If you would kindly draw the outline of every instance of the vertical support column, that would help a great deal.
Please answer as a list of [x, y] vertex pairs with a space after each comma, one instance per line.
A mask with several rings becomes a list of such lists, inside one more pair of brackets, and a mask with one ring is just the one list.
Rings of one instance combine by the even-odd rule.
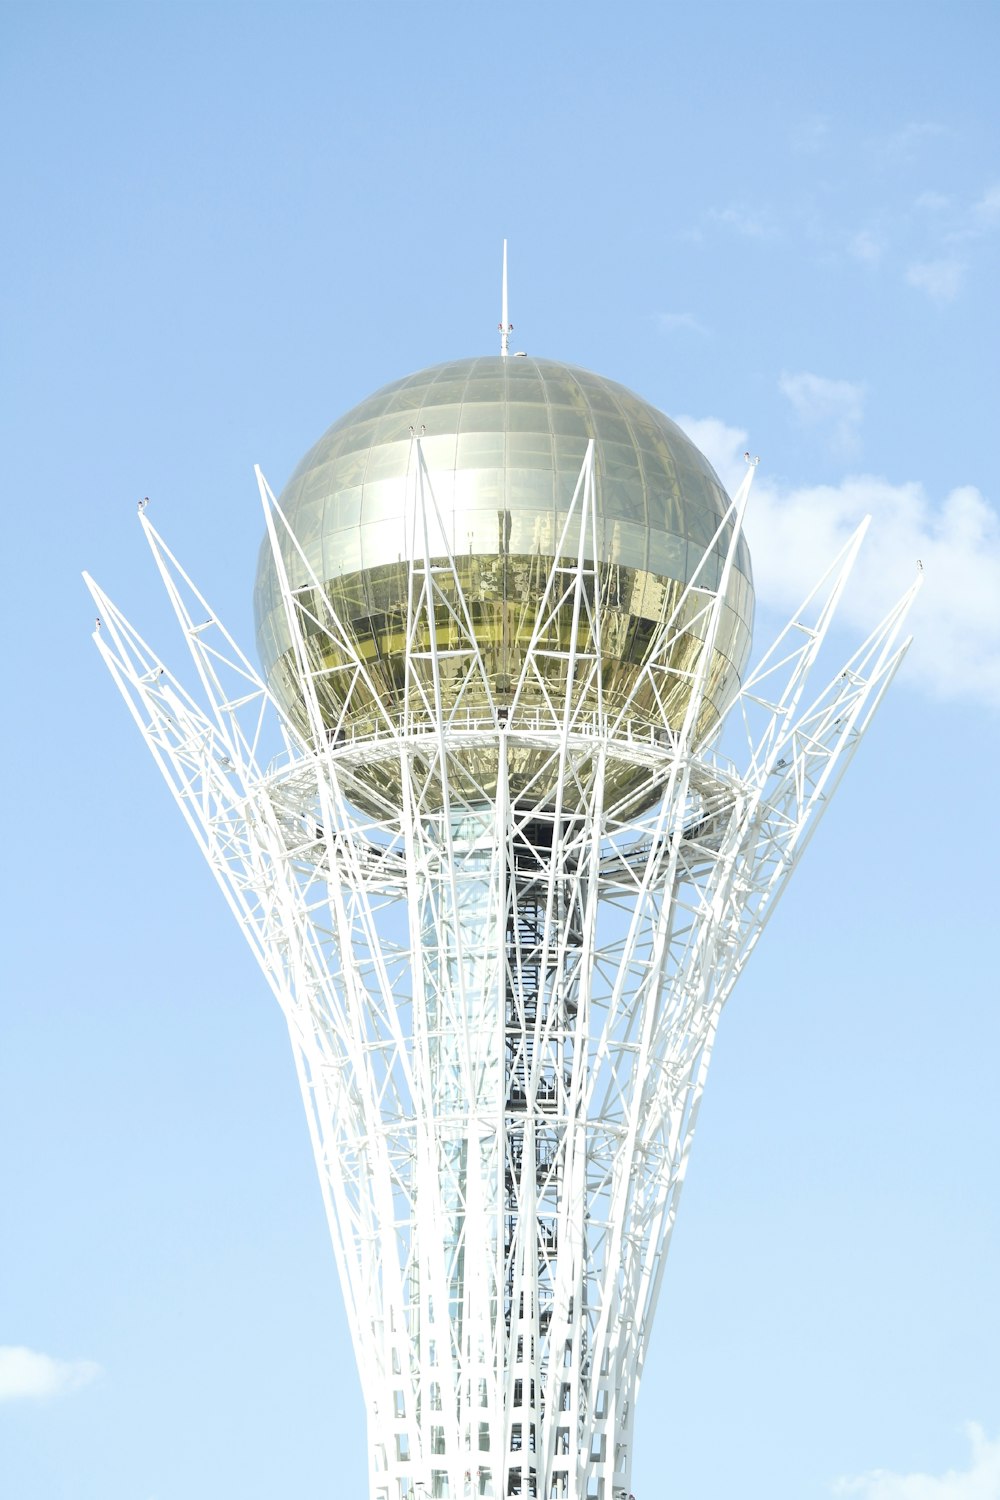
[[[583, 939], [581, 885], [569, 826], [557, 826], [555, 814], [515, 808], [508, 850], [504, 1016], [506, 1096], [505, 1111], [504, 1314], [507, 1343], [508, 1439], [505, 1494], [547, 1497], [556, 1470], [566, 1494], [577, 1441], [560, 1406], [545, 1410], [550, 1364], [564, 1361], [564, 1348], [551, 1345], [554, 1318], [561, 1225], [573, 1222], [564, 1211], [567, 1130], [572, 1110], [574, 1045]], [[553, 1422], [561, 1429], [558, 1456], [549, 1463], [554, 1444], [547, 1442], [544, 1427]], [[569, 1251], [579, 1257], [582, 1244]]]

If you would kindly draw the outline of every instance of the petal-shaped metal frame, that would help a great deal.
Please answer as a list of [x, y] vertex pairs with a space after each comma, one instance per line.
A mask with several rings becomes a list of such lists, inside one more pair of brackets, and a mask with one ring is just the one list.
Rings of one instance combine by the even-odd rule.
[[[201, 703], [187, 694], [91, 579], [100, 620], [95, 640], [286, 1016], [369, 1414], [371, 1500], [478, 1494], [617, 1500], [628, 1495], [635, 1398], [720, 1011], [906, 650], [900, 630], [917, 584], [813, 699], [807, 685], [862, 538], [859, 531], [764, 657], [715, 733], [746, 737], [743, 771], [705, 744], [702, 711], [752, 469], [734, 503], [729, 551], [717, 589], [690, 581], [662, 626], [632, 689], [658, 708], [639, 734], [625, 706], [607, 707], [601, 684], [602, 582], [587, 541], [598, 514], [593, 442], [588, 448], [556, 561], [545, 581], [512, 703], [494, 701], [454, 557], [442, 562], [433, 495], [415, 437], [404, 707], [382, 705], [367, 667], [314, 576], [307, 610], [283, 569], [289, 527], [262, 475], [258, 479], [302, 686], [303, 718], [293, 724], [142, 512], [140, 519], [198, 672]], [[310, 644], [320, 632], [342, 659], [342, 720], [332, 722], [316, 674], [327, 669]], [[671, 713], [679, 631], [692, 638], [682, 722]], [[357, 694], [376, 706], [362, 732], [350, 707]], [[549, 624], [571, 612], [570, 637], [553, 641]]]

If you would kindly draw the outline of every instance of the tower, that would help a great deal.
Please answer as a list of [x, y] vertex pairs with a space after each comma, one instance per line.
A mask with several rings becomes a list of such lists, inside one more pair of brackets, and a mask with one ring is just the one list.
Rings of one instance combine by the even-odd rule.
[[755, 595], [742, 523], [754, 466], [733, 501], [691, 441], [661, 413], [616, 383], [553, 361], [508, 355], [505, 317], [500, 356], [450, 362], [388, 385], [331, 426], [276, 498], [257, 471], [266, 524], [255, 595], [260, 672], [250, 664], [140, 508], [140, 520], [195, 664], [199, 694], [190, 697], [92, 580], [101, 626], [94, 637], [287, 1018], [368, 1412], [371, 1500], [511, 1495], [620, 1500], [629, 1494], [636, 1393], [720, 1011], [907, 647], [899, 635], [913, 589], [829, 682], [812, 691], [809, 680], [862, 537], [858, 532], [757, 666], [748, 671]]

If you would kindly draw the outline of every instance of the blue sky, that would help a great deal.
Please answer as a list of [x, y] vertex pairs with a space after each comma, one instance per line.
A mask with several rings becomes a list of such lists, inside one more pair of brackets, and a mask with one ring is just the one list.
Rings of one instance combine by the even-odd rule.
[[88, 567], [165, 656], [183, 665], [134, 517], [138, 497], [236, 634], [251, 643], [250, 589], [261, 524], [251, 466], [258, 461], [276, 489], [327, 424], [376, 386], [423, 365], [495, 348], [500, 240], [509, 237], [515, 346], [600, 370], [683, 419], [727, 478], [748, 446], [762, 458], [749, 527], [760, 596], [759, 647], [860, 515], [873, 512], [870, 541], [835, 644], [843, 656], [925, 563], [914, 650], [724, 1017], [639, 1406], [634, 1493], [680, 1500], [996, 1500], [1000, 1493], [1000, 1123], [995, 959], [1000, 590], [997, 410], [1000, 135], [996, 88], [1000, 11], [987, 4], [424, 5], [6, 5], [0, 10], [5, 534], [7, 995], [0, 1018], [0, 1493], [22, 1500], [184, 1500], [365, 1493], [362, 1411], [283, 1023], [89, 642], [93, 614], [78, 574]]

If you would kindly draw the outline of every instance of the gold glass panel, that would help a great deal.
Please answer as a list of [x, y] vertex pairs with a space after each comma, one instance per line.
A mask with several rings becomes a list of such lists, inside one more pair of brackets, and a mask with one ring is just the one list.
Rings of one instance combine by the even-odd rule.
[[[374, 692], [392, 718], [404, 714], [409, 552], [414, 528], [411, 426], [422, 439], [423, 458], [440, 523], [431, 519], [431, 551], [451, 549], [495, 703], [510, 702], [589, 437], [596, 439], [598, 522], [596, 546], [605, 621], [602, 689], [608, 709], [625, 703], [648, 656], [658, 625], [672, 610], [730, 504], [708, 461], [673, 422], [626, 388], [582, 370], [547, 360], [491, 357], [451, 362], [386, 386], [335, 423], [305, 457], [282, 493], [280, 505], [371, 675]], [[749, 651], [754, 606], [749, 553], [739, 541], [700, 732], [709, 731], [737, 690]], [[255, 598], [260, 656], [273, 691], [299, 725], [306, 727], [301, 690], [269, 545], [261, 553]], [[357, 687], [324, 630], [310, 627], [307, 644], [325, 716], [353, 739], [375, 730], [376, 715], [370, 692]], [[657, 699], [647, 690], [629, 708], [636, 725], [679, 725], [687, 708], [691, 669], [698, 653], [697, 626], [676, 642]], [[487, 708], [485, 689], [464, 683], [468, 657], [443, 658], [444, 709], [473, 717]], [[282, 541], [285, 567], [307, 613], [324, 616], [292, 543]], [[524, 752], [521, 782], [545, 786], [544, 752]], [[549, 650], [564, 654], [569, 648], [573, 614], [563, 610], [553, 627]], [[546, 691], [557, 696], [565, 684], [565, 658], [548, 656]], [[418, 653], [430, 645], [425, 621], [412, 638], [411, 672], [430, 672]], [[439, 647], [459, 644], [443, 606], [434, 627]], [[698, 581], [717, 587], [722, 556], [712, 555]], [[520, 701], [524, 716], [535, 715], [546, 695], [538, 687]], [[496, 767], [476, 762], [468, 774], [489, 784]], [[383, 766], [375, 778], [391, 800], [392, 773]], [[724, 554], [732, 532], [727, 521], [717, 553]], [[579, 638], [576, 649], [585, 654], [593, 643]], [[414, 726], [412, 690], [408, 722]]]

